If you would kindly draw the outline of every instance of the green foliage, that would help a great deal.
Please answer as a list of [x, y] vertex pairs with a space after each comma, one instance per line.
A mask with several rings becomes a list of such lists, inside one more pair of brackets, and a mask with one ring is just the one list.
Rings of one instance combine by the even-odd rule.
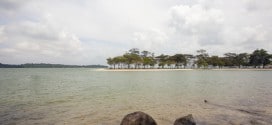
[[112, 65], [114, 63], [112, 58], [107, 58], [107, 64]]
[[222, 67], [225, 63], [223, 59], [217, 56], [213, 56], [209, 58], [208, 59], [208, 64], [210, 65]]
[[178, 68], [183, 65], [186, 65], [187, 64], [187, 60], [183, 54], [176, 54], [173, 56], [169, 58], [174, 61], [176, 65], [176, 68]]
[[158, 65], [163, 68], [165, 68], [163, 67], [167, 64], [167, 60], [169, 56], [167, 55], [160, 54], [162, 55], [155, 57], [157, 58], [159, 62]]
[[225, 59], [224, 60], [226, 65], [229, 66], [236, 66], [237, 62], [236, 64], [236, 60], [237, 54], [235, 53], [225, 53], [224, 56], [225, 54]]
[[256, 67], [257, 66], [263, 66], [263, 67], [268, 64], [270, 64], [271, 60], [269, 59], [271, 59], [271, 55], [268, 54], [266, 50], [262, 49], [258, 50], [260, 49], [255, 50], [250, 56], [249, 59], [250, 64]]
[[249, 57], [250, 55], [246, 53], [241, 53], [239, 54], [235, 57], [235, 60], [237, 61], [235, 61], [238, 66], [240, 67], [241, 65], [248, 66], [249, 64]]
[[139, 55], [140, 52], [138, 48], [133, 48], [129, 50], [129, 53]]
[[186, 66], [188, 62], [191, 63], [194, 61], [194, 66], [196, 63], [199, 68], [206, 68], [209, 66], [215, 66], [221, 68], [224, 66], [231, 67], [237, 67], [241, 68], [241, 66], [264, 66], [271, 63], [272, 56], [267, 53], [268, 52], [262, 49], [260, 50], [255, 50], [252, 54], [242, 53], [238, 54], [234, 53], [226, 53], [223, 57], [215, 56], [209, 56], [206, 50], [201, 49], [197, 51], [198, 55], [194, 56], [190, 54], [176, 54], [172, 56], [162, 54], [156, 57], [153, 55], [155, 54], [148, 51], [143, 51], [140, 53], [139, 49], [135, 48], [128, 50], [130, 51], [126, 53], [122, 56], [119, 56], [107, 59], [107, 63], [115, 68], [116, 68], [115, 65], [118, 65], [118, 68], [131, 68], [131, 64], [132, 65], [136, 68], [153, 68], [156, 64], [161, 68], [165, 68], [167, 65], [167, 68], [173, 68], [174, 64], [176, 68], [181, 68], [182, 66]]
[[202, 67], [207, 68], [208, 64], [208, 60], [209, 56], [207, 52], [205, 51], [207, 50], [199, 49], [201, 50], [197, 50], [198, 55], [196, 56], [198, 60], [197, 59], [196, 63], [198, 66], [198, 68]]
[[131, 64], [135, 64], [135, 66], [136, 64], [135, 69], [136, 67], [137, 66], [141, 63], [142, 59], [140, 56], [135, 53], [127, 53], [123, 55], [124, 59], [123, 62], [127, 64], [129, 69]]
[[150, 54], [152, 54], [148, 51], [145, 50], [141, 52], [142, 55], [140, 56], [145, 57], [149, 57]]
[[198, 68], [202, 67], [207, 68], [208, 64], [207, 60], [203, 58], [198, 58], [197, 62], [196, 62], [198, 66]]
[[146, 67], [146, 66], [150, 65], [151, 67], [154, 63], [154, 59], [151, 57], [143, 57], [143, 65], [145, 69]]

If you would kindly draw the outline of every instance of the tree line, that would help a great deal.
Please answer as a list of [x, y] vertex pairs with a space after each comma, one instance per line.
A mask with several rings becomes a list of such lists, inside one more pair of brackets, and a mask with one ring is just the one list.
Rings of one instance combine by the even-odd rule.
[[142, 69], [151, 68], [169, 68], [173, 69], [186, 68], [221, 68], [225, 67], [232, 68], [263, 68], [270, 64], [271, 66], [272, 55], [267, 52], [266, 50], [262, 49], [257, 49], [250, 53], [225, 53], [222, 57], [214, 55], [212, 56], [209, 55], [206, 50], [201, 49], [197, 51], [197, 55], [187, 54], [180, 54], [168, 55], [162, 54], [158, 56], [151, 52], [145, 50], [141, 51], [137, 48], [133, 48], [124, 54], [120, 56], [113, 57], [107, 58], [107, 62], [110, 66], [111, 69], [129, 69], [136, 68], [134, 69], [144, 68]]

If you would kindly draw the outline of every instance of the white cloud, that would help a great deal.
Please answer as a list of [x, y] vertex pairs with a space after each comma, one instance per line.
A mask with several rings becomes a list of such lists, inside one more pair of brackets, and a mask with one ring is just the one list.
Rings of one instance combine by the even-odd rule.
[[142, 32], [135, 32], [133, 35], [133, 40], [134, 42], [133, 46], [136, 47], [146, 50], [158, 51], [160, 49], [164, 47], [168, 40], [168, 36], [163, 32], [157, 29], [151, 29], [153, 30]]
[[250, 52], [257, 48], [263, 48], [271, 52], [272, 43], [270, 34], [272, 33], [271, 23], [272, 3], [270, 0], [244, 0], [240, 1], [232, 0], [227, 1], [219, 0], [189, 0], [185, 1], [175, 0], [113, 0], [94, 0], [90, 1], [84, 0], [49, 1], [47, 0], [35, 1], [29, 0], [25, 1], [5, 0], [0, 0], [0, 62], [5, 63], [47, 62], [52, 63], [79, 64], [106, 64], [105, 59], [110, 56], [120, 55], [132, 47], [137, 47], [141, 49], [156, 52], [156, 54], [193, 53], [199, 49], [206, 49], [212, 54], [222, 54], [229, 51], [238, 52]]
[[[1, 53], [5, 56], [4, 58], [19, 58], [25, 61], [30, 62], [36, 62], [43, 61], [50, 62], [48, 61], [57, 62], [63, 59], [73, 62], [73, 56], [79, 56], [76, 54], [81, 53], [82, 48], [82, 44], [79, 40], [76, 35], [64, 31], [60, 29], [51, 27], [50, 23], [46, 22], [31, 22], [25, 21], [27, 22], [21, 22], [16, 24], [12, 24], [6, 25], [2, 28], [1, 36], [5, 38], [0, 40], [2, 44], [6, 48], [0, 48]], [[27, 59], [23, 57], [32, 57]], [[46, 58], [51, 59], [53, 60], [46, 60]]]
[[221, 11], [216, 9], [207, 9], [202, 6], [197, 4], [192, 6], [184, 5], [175, 6], [170, 9], [171, 18], [170, 22], [170, 26], [175, 30], [176, 34], [180, 35], [182, 37], [193, 37], [192, 41], [193, 43], [193, 39], [201, 45], [213, 45], [220, 44], [223, 42], [221, 38], [221, 34], [223, 27], [223, 23], [224, 19], [223, 15]]

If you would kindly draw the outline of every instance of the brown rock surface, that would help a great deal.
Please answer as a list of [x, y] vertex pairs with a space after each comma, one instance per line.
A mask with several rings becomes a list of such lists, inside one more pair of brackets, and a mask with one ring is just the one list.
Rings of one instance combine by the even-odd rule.
[[136, 112], [126, 115], [123, 119], [120, 125], [157, 125], [157, 124], [153, 118], [147, 114], [143, 112], [138, 112], [140, 111]]
[[196, 124], [193, 118], [192, 114], [189, 114], [189, 115], [176, 119], [176, 122], [175, 120], [174, 125], [196, 125]]

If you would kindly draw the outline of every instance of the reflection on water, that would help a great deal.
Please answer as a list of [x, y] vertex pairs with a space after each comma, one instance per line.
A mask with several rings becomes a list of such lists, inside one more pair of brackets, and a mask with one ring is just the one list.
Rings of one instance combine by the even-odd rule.
[[[234, 124], [272, 124], [272, 88], [271, 77], [272, 71], [215, 71], [211, 70], [173, 71], [165, 71], [159, 72], [155, 71], [145, 72], [116, 72], [98, 71], [90, 69], [0, 69], [0, 123], [5, 125], [12, 124], [24, 125], [41, 124], [73, 124], [115, 125], [119, 124], [124, 115], [136, 111], [143, 111], [149, 114], [161, 125], [172, 125], [176, 118], [189, 114], [193, 114], [198, 124], [203, 125], [218, 124], [223, 125]], [[205, 98], [210, 103], [203, 103]]]

